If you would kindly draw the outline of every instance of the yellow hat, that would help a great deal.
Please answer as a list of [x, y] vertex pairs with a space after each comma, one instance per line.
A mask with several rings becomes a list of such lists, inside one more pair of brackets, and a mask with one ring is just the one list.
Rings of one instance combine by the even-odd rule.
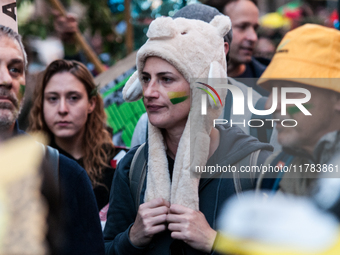
[[335, 29], [313, 24], [306, 24], [287, 33], [281, 42], [270, 64], [260, 78], [258, 84], [264, 88], [270, 90], [273, 85], [267, 81], [274, 80], [284, 80], [302, 83], [304, 84], [332, 90], [340, 92], [340, 32]]

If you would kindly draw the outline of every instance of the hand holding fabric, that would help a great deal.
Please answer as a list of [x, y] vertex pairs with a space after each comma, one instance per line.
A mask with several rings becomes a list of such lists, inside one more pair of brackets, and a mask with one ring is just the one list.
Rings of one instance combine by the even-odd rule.
[[130, 230], [129, 237], [132, 244], [139, 247], [145, 246], [150, 243], [154, 235], [163, 231], [166, 230], [166, 224], [167, 214], [169, 210], [170, 204], [169, 202], [161, 198], [157, 198], [145, 203], [140, 205], [138, 211], [135, 222], [134, 223]]
[[183, 206], [174, 204], [175, 205], [171, 205], [169, 214], [167, 215], [168, 229], [172, 232], [170, 236], [174, 239], [182, 240], [183, 241], [192, 247], [198, 250], [205, 252], [210, 253], [216, 236], [216, 231], [211, 228], [202, 212], [193, 210]]

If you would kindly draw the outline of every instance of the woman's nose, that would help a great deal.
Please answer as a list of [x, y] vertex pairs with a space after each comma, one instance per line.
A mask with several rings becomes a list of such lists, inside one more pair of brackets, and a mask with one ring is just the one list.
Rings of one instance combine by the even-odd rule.
[[68, 113], [68, 107], [65, 99], [61, 98], [60, 101], [58, 110], [59, 114], [64, 114]]
[[145, 98], [155, 98], [159, 97], [159, 87], [157, 81], [152, 79], [147, 85], [143, 87], [143, 94]]

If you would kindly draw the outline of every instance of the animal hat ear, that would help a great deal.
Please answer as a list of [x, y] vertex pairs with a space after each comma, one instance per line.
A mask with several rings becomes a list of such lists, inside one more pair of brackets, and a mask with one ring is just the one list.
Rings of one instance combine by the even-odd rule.
[[[212, 86], [213, 88], [214, 80], [214, 79], [218, 78], [222, 78], [226, 77], [226, 74], [224, 69], [217, 61], [213, 61], [210, 65], [209, 73], [208, 78], [208, 84]], [[215, 88], [215, 89], [220, 96], [221, 94], [222, 101], [223, 103], [224, 97], [224, 91], [219, 88]], [[215, 102], [214, 101], [212, 97], [208, 97], [209, 99], [209, 105], [214, 108], [216, 108]]]
[[125, 101], [130, 102], [140, 100], [138, 99], [142, 98], [143, 94], [142, 86], [138, 78], [138, 71], [135, 71], [134, 73], [129, 79], [125, 85], [123, 91], [123, 97]]
[[176, 33], [176, 25], [174, 21], [171, 17], [160, 17], [151, 22], [151, 23], [147, 32], [147, 37], [151, 39], [160, 38], [170, 38], [175, 37]]
[[224, 15], [217, 15], [211, 20], [210, 24], [216, 28], [218, 32], [218, 34], [222, 37], [223, 37], [230, 31], [231, 27], [231, 22], [229, 17]]

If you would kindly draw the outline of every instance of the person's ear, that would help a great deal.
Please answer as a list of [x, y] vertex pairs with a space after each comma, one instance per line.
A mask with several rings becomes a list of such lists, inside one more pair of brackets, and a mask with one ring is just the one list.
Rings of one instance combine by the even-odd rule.
[[94, 95], [93, 97], [90, 98], [89, 101], [88, 114], [92, 113], [95, 108], [97, 99]]
[[224, 46], [225, 54], [227, 55], [229, 51], [229, 47], [230, 47], [228, 42], [224, 42]]

